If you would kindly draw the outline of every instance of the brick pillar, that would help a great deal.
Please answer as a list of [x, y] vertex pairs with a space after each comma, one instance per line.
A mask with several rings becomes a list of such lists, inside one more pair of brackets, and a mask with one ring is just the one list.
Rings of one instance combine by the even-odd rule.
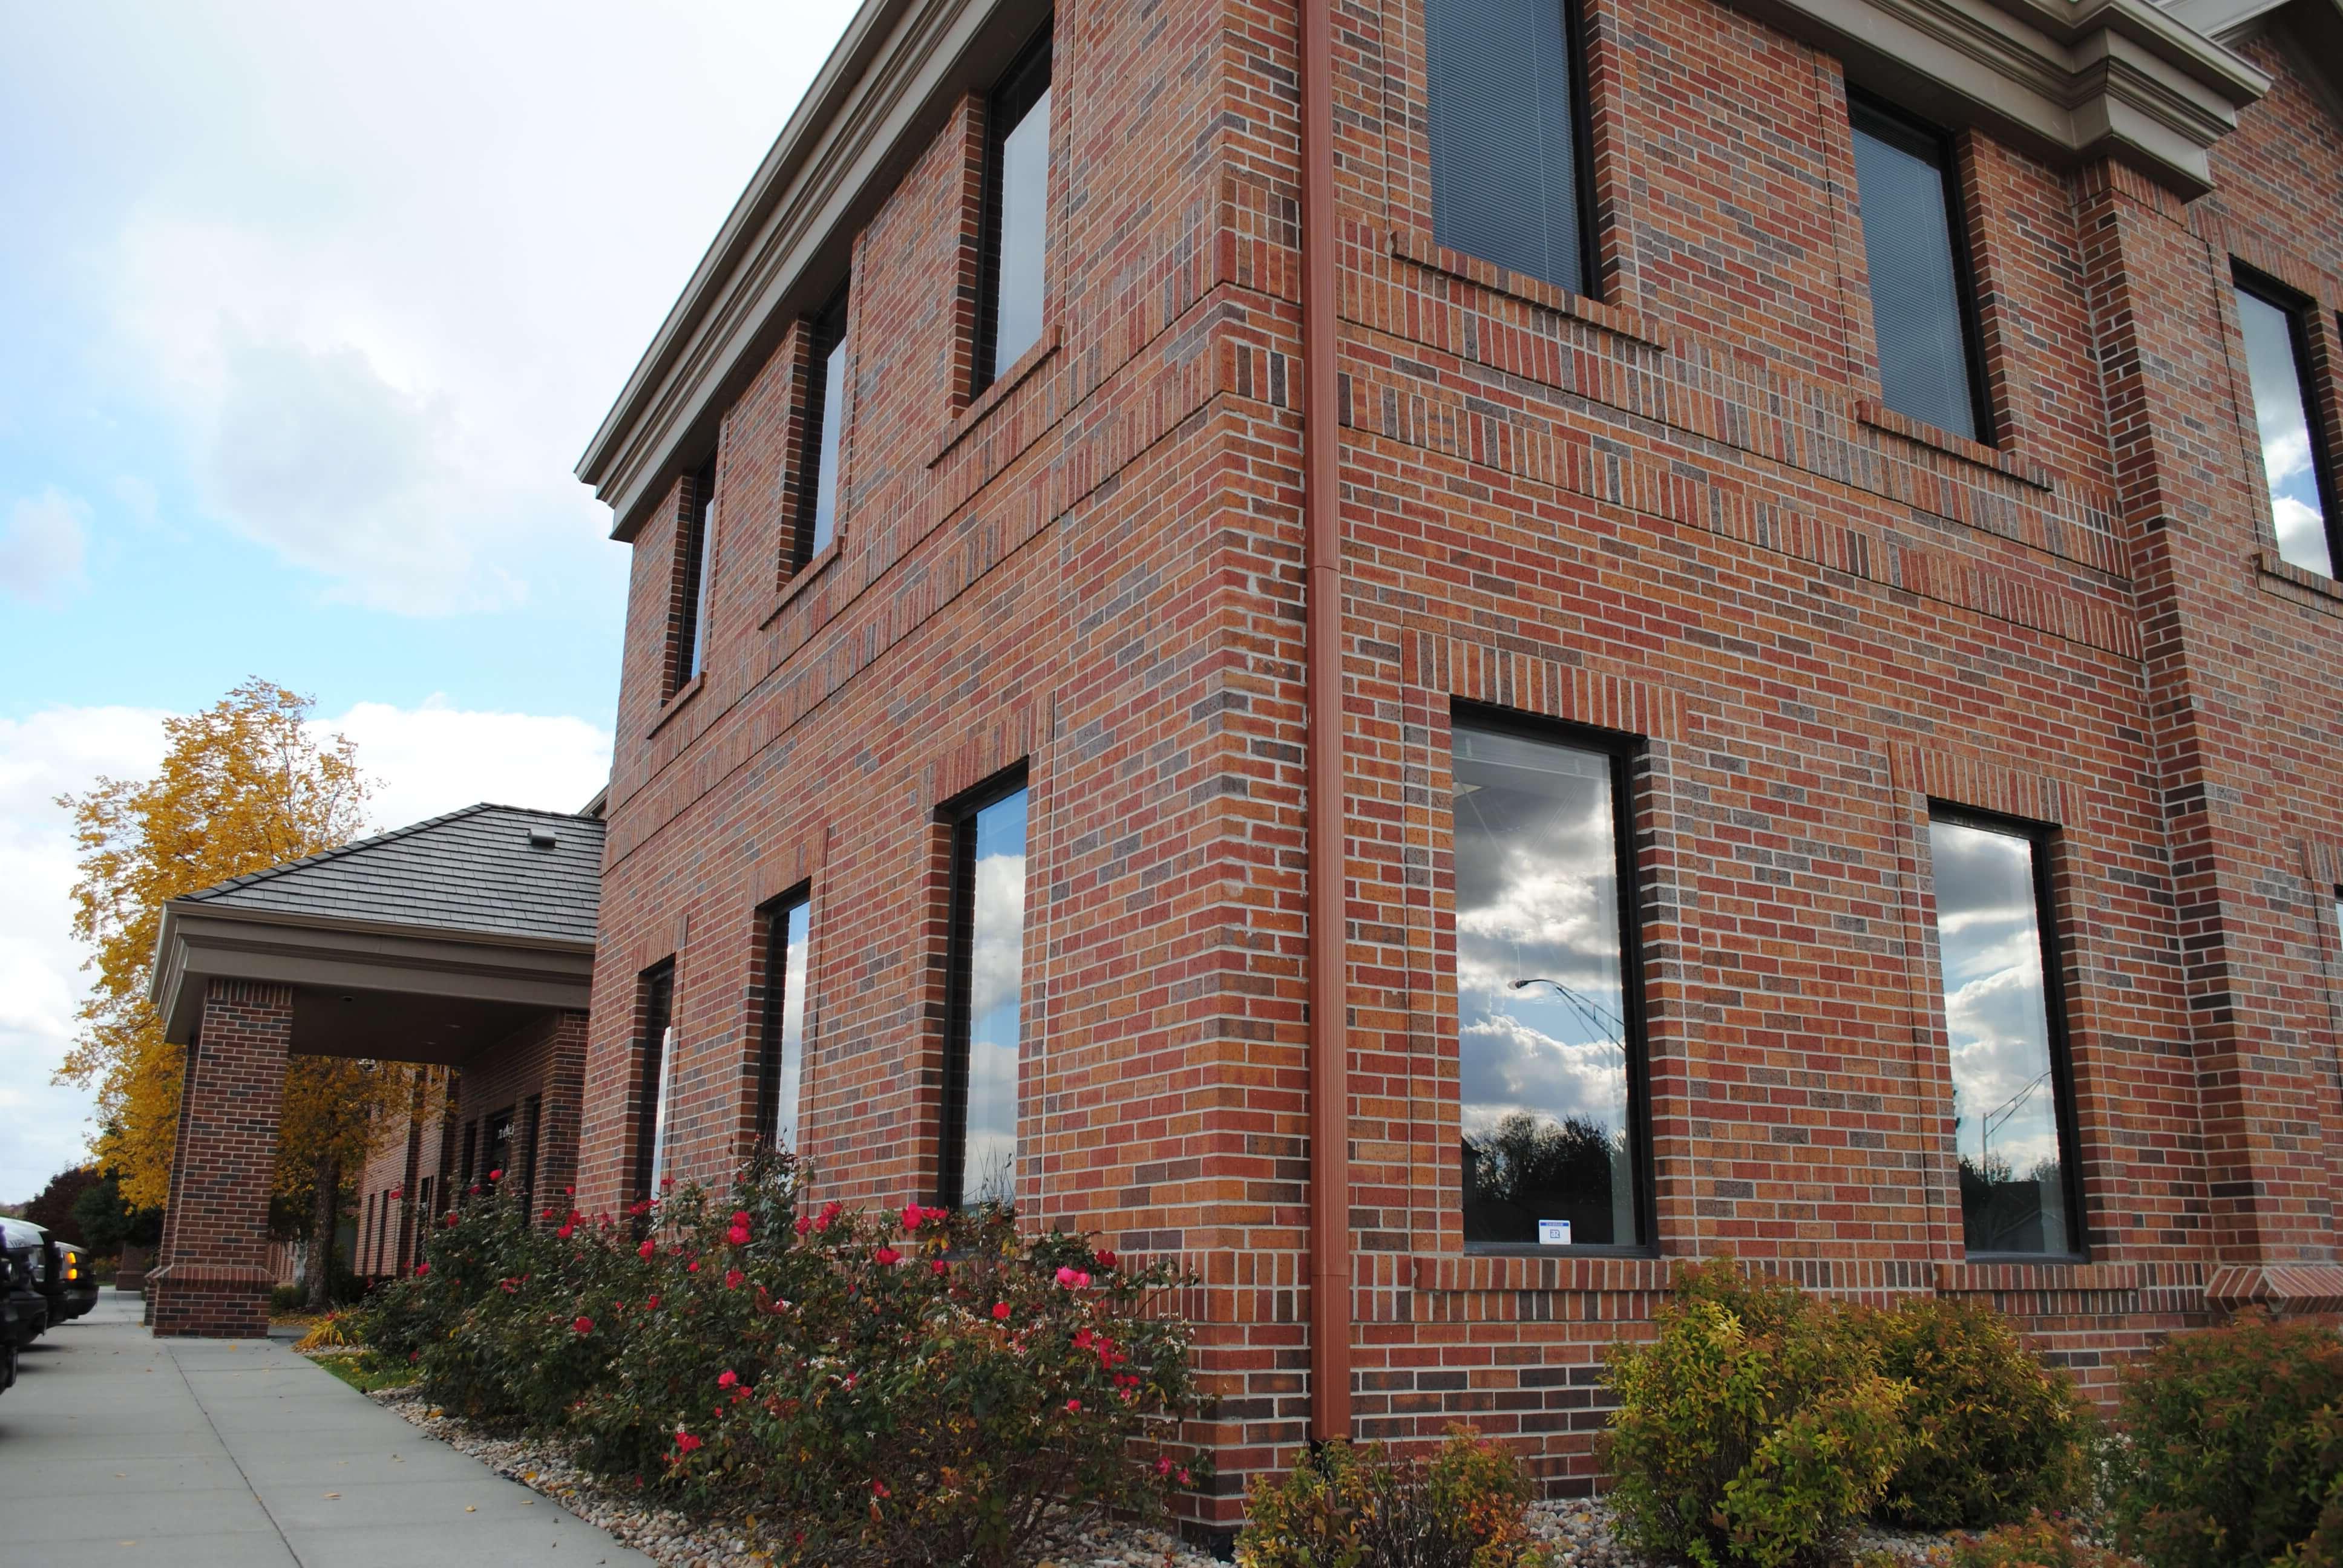
[[267, 1218], [292, 1023], [292, 991], [280, 984], [215, 980], [211, 982], [183, 1084], [179, 1137], [173, 1159], [164, 1264], [148, 1277], [153, 1329], [157, 1335], [265, 1337], [273, 1277], [267, 1264]]
[[559, 1014], [554, 1022], [542, 1087], [542, 1104], [532, 1168], [532, 1201], [539, 1211], [548, 1206], [564, 1212], [570, 1205], [563, 1191], [576, 1183], [581, 1124], [588, 1015], [571, 1011]]

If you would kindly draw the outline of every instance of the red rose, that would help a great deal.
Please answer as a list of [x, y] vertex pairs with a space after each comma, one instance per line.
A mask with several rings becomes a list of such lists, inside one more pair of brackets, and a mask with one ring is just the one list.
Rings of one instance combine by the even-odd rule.
[[1079, 1413], [1082, 1407], [1079, 1398], [1071, 1398], [1066, 1402], [1065, 1408], [1069, 1413]]
[[931, 1272], [938, 1277], [946, 1275], [949, 1271], [949, 1265], [942, 1260], [936, 1260], [931, 1262]]
[[919, 1205], [913, 1204], [906, 1207], [901, 1213], [901, 1222], [906, 1231], [914, 1231], [918, 1229], [924, 1216], [924, 1210]]
[[675, 1444], [679, 1454], [688, 1454], [702, 1446], [702, 1440], [686, 1431], [679, 1430], [676, 1436]]
[[557, 1229], [556, 1234], [558, 1239], [568, 1239], [573, 1234], [574, 1222], [566, 1222]]
[[729, 1290], [738, 1289], [744, 1282], [745, 1277], [740, 1271], [731, 1270], [727, 1272], [724, 1281], [725, 1288]]
[[1005, 1322], [1010, 1318], [1011, 1312], [1010, 1305], [1005, 1302], [999, 1302], [992, 1310], [992, 1315], [996, 1320]]
[[1110, 1250], [1101, 1249], [1095, 1253], [1095, 1262], [1100, 1269], [1111, 1271], [1118, 1267], [1119, 1260], [1116, 1253]]
[[657, 1310], [659, 1304], [660, 1297], [652, 1294], [646, 1302], [646, 1310]]
[[802, 1238], [813, 1229], [813, 1221], [809, 1217], [801, 1215], [795, 1220], [794, 1226], [796, 1233]]
[[874, 1251], [872, 1257], [874, 1261], [882, 1265], [891, 1265], [900, 1260], [902, 1254], [891, 1247], [882, 1246]]
[[656, 1253], [656, 1241], [647, 1238], [640, 1245], [638, 1250], [639, 1256], [646, 1260], [651, 1259]]
[[746, 1225], [749, 1223], [751, 1217], [748, 1211], [735, 1211], [731, 1216], [731, 1223], [737, 1225]]
[[488, 1180], [492, 1182], [500, 1180], [503, 1174], [502, 1169], [492, 1170], [488, 1174]]
[[717, 1380], [718, 1386], [722, 1389], [729, 1389], [735, 1387], [739, 1382], [737, 1374], [734, 1371], [728, 1369], [719, 1374]]
[[589, 1333], [594, 1326], [591, 1318], [581, 1314], [573, 1322], [572, 1327], [575, 1332], [582, 1335]]
[[416, 1265], [414, 1271], [415, 1276], [419, 1278], [427, 1275], [430, 1271], [430, 1265], [427, 1261]]
[[735, 1222], [727, 1232], [728, 1240], [732, 1245], [738, 1246], [744, 1245], [749, 1241], [750, 1233], [747, 1224]]

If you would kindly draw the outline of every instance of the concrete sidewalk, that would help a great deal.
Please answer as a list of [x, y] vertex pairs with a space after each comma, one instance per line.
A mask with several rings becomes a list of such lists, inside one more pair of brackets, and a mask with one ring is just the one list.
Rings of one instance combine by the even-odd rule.
[[573, 1568], [648, 1568], [650, 1560], [524, 1487], [439, 1443], [275, 1341], [154, 1340], [140, 1325], [138, 1298], [107, 1291], [92, 1314], [54, 1330], [24, 1355], [20, 1381], [0, 1401], [0, 1560], [26, 1568], [67, 1568], [143, 1561], [185, 1568], [298, 1564], [303, 1568], [405, 1568], [438, 1563], [565, 1563]]

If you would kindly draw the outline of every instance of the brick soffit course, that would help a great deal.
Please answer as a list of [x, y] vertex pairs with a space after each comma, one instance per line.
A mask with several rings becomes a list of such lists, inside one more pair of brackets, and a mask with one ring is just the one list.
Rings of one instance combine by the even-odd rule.
[[[1049, 12], [1048, 0], [866, 0], [777, 138], [579, 460], [576, 472], [614, 512], [613, 538], [630, 542], [679, 467], [710, 449], [723, 408], [797, 317], [818, 307], [845, 271], [853, 235], [961, 95], [988, 85]], [[1845, 61], [1851, 78], [1953, 126], [1976, 125], [2059, 165], [2117, 156], [2192, 199], [2210, 188], [2208, 150], [2271, 85], [2265, 74], [2213, 41], [2204, 25], [2239, 37], [2281, 9], [2316, 37], [2332, 22], [2343, 0], [2174, 0], [2168, 10], [2145, 0], [1737, 0], [1740, 8]]]

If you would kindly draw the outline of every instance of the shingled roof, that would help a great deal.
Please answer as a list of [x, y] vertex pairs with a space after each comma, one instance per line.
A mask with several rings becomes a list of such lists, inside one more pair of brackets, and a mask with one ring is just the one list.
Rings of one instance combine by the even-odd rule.
[[239, 910], [589, 944], [595, 940], [605, 824], [594, 818], [483, 803], [186, 895], [177, 902], [223, 913]]

